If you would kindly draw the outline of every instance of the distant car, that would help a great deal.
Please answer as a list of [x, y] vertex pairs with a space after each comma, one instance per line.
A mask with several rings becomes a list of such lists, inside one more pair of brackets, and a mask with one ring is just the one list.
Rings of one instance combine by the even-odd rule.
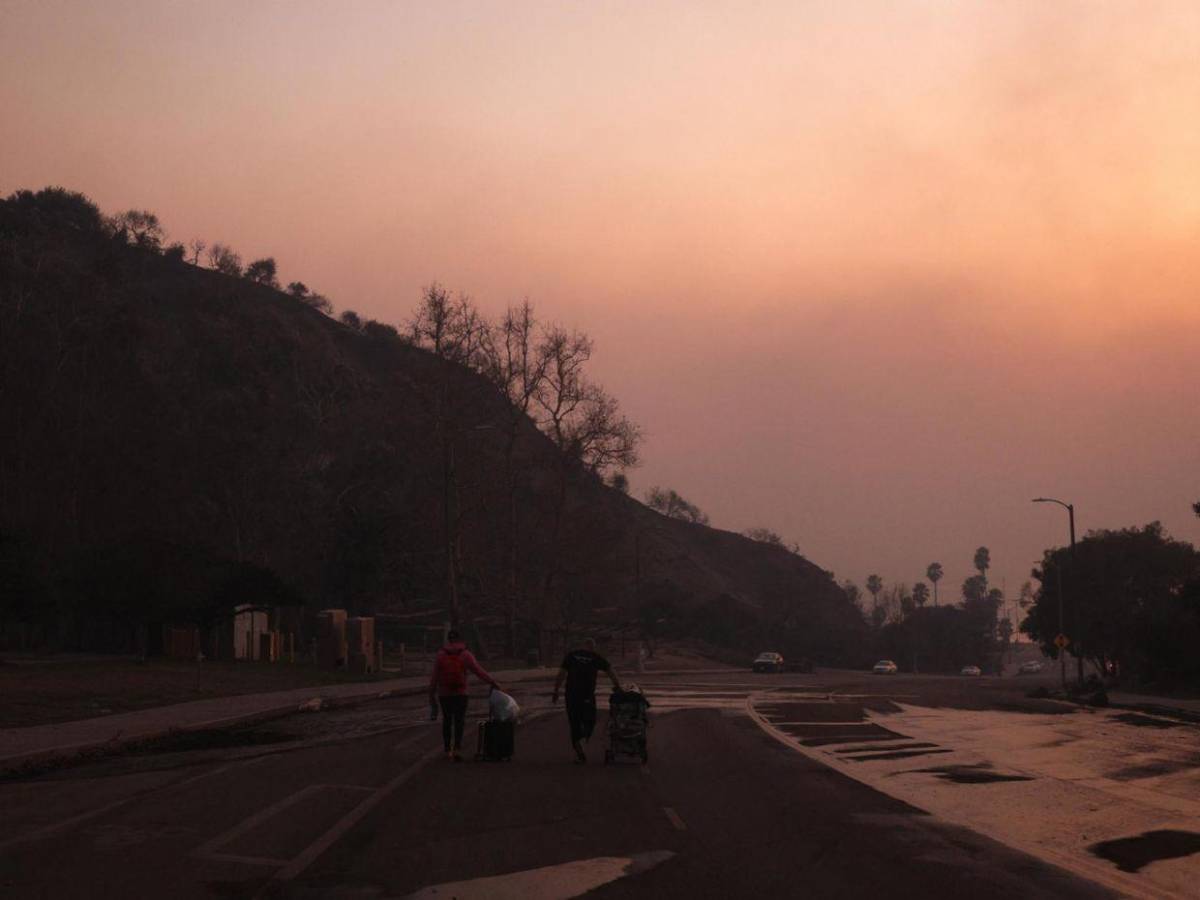
[[779, 673], [784, 671], [785, 667], [785, 662], [783, 656], [776, 652], [763, 652], [752, 662], [752, 671], [759, 672]]
[[872, 669], [873, 673], [881, 675], [894, 674], [898, 673], [898, 666], [891, 660], [885, 659], [877, 662]]
[[960, 674], [964, 676], [968, 676], [977, 677], [982, 675], [982, 671], [980, 667], [973, 665], [968, 665], [963, 667]]
[[1039, 673], [1043, 670], [1043, 666], [1040, 661], [1032, 660], [1021, 664], [1018, 670], [1018, 674], [1035, 674]]

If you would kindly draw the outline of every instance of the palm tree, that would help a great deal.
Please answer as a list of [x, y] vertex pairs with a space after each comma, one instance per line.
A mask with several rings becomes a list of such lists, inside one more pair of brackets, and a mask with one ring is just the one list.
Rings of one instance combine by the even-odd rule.
[[933, 585], [933, 595], [935, 608], [938, 604], [938, 592], [937, 583], [944, 575], [942, 563], [934, 562], [927, 567], [927, 576]]
[[918, 608], [922, 608], [929, 598], [929, 587], [922, 581], [914, 584], [912, 591], [912, 599]]
[[987, 570], [990, 566], [990, 553], [987, 547], [981, 546], [976, 551], [974, 557], [974, 566], [979, 572], [986, 583], [986, 574]]
[[878, 596], [883, 588], [883, 583], [881, 577], [876, 574], [871, 574], [866, 581], [866, 588], [871, 594], [873, 598], [873, 607], [878, 607]]

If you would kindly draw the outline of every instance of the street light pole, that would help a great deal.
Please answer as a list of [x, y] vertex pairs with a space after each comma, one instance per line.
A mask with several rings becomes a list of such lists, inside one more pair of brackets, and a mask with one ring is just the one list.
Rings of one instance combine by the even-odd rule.
[[[1069, 513], [1070, 555], [1072, 572], [1074, 630], [1076, 631], [1076, 648], [1078, 648], [1078, 637], [1082, 627], [1079, 607], [1078, 574], [1076, 562], [1074, 508], [1072, 504], [1054, 498], [1038, 497], [1031, 502], [1039, 503], [1050, 502], [1064, 507]], [[1055, 567], [1059, 569], [1059, 606], [1060, 634], [1063, 634], [1063, 599], [1061, 579], [1061, 567]], [[1073, 651], [1076, 656], [1078, 681], [1082, 685], [1084, 679], [1083, 670], [1083, 657], [1077, 649]], [[1060, 647], [1060, 657], [1063, 683], [1065, 689], [1065, 658]]]

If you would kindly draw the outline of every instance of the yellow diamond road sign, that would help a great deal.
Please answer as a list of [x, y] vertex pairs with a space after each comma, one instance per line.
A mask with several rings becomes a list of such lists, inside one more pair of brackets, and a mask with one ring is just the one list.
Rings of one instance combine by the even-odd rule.
[[1070, 642], [1068, 638], [1062, 634], [1058, 634], [1054, 641], [1055, 645], [1061, 650], [1066, 648]]

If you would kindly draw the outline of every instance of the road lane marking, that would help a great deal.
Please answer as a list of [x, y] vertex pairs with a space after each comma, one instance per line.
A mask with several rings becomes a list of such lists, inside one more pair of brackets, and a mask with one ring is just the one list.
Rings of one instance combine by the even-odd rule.
[[774, 725], [778, 727], [804, 726], [808, 727], [812, 726], [827, 727], [869, 727], [875, 724], [870, 722], [841, 722], [819, 721], [794, 721], [786, 720], [780, 721], [772, 719], [769, 715], [765, 717]]
[[569, 900], [624, 877], [635, 875], [648, 870], [673, 857], [674, 852], [665, 850], [631, 855], [627, 857], [601, 857], [492, 876], [428, 886], [408, 895], [405, 900], [521, 900]]
[[278, 868], [287, 864], [288, 860], [263, 857], [246, 856], [237, 854], [215, 853], [209, 853], [202, 858], [208, 861], [230, 862], [239, 864], [263, 866], [273, 868]]
[[[419, 759], [390, 781], [375, 791], [344, 816], [282, 869], [276, 872], [263, 890], [267, 890], [273, 883], [291, 881], [301, 874], [317, 859], [381, 802], [409, 780], [423, 767], [442, 752], [439, 747], [424, 754]], [[264, 896], [261, 890], [258, 896]]]
[[664, 813], [676, 830], [681, 831], [687, 830], [687, 826], [682, 819], [674, 809], [669, 807], [663, 807]]
[[286, 797], [242, 821], [237, 825], [211, 839], [194, 851], [192, 855], [198, 857], [210, 857], [218, 848], [231, 842], [271, 817], [295, 804], [309, 795], [326, 787], [321, 784], [312, 784]]
[[184, 787], [239, 766], [252, 764], [261, 761], [260, 756], [246, 760], [240, 760], [178, 781], [147, 789], [69, 818], [5, 840], [0, 842], [0, 851], [16, 844], [44, 839], [75, 826], [79, 825], [160, 791]]

